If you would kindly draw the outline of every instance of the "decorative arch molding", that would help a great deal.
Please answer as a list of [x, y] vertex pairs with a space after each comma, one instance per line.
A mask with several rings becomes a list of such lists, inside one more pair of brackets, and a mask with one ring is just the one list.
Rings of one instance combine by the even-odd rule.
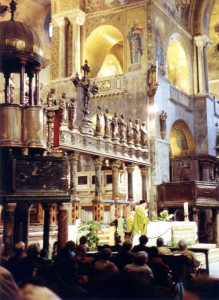
[[102, 25], [93, 30], [87, 38], [85, 42], [84, 54], [84, 58], [88, 59], [89, 64], [93, 66], [91, 72], [91, 77], [96, 77], [101, 69], [105, 60], [108, 55], [117, 68], [120, 74], [123, 68], [124, 64], [123, 52], [124, 50], [124, 42], [122, 33], [118, 29], [111, 25]]
[[170, 143], [171, 153], [173, 158], [178, 157], [187, 156], [191, 156], [195, 155], [195, 144], [194, 139], [188, 126], [184, 120], [179, 119], [173, 123], [170, 133]]
[[[195, 35], [201, 35], [205, 33], [205, 34], [209, 34], [209, 27], [210, 17], [213, 10], [214, 4], [219, 0], [204, 0], [201, 4], [199, 0], [196, 0], [193, 6], [191, 16], [191, 28], [194, 36]], [[206, 30], [206, 26], [208, 27]]]

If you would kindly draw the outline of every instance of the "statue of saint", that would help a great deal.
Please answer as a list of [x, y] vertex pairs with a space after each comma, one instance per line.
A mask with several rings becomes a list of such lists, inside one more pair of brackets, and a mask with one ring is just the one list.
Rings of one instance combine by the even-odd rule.
[[59, 104], [60, 109], [61, 121], [60, 119], [61, 124], [66, 123], [66, 117], [67, 113], [66, 108], [66, 94], [64, 91], [62, 94], [62, 98], [60, 99]]
[[135, 125], [133, 129], [134, 129], [134, 143], [135, 145], [139, 145], [140, 143], [140, 129], [139, 120], [137, 120], [139, 119], [135, 120]]
[[99, 135], [97, 136], [101, 135], [101, 119], [102, 115], [101, 108], [100, 106], [97, 107], [96, 116], [96, 135]]
[[147, 134], [146, 123], [144, 122], [143, 121], [141, 127], [140, 132], [140, 136], [141, 146], [143, 147], [147, 147]]
[[71, 98], [69, 103], [68, 106], [68, 114], [69, 128], [71, 129], [75, 128], [75, 126], [77, 115], [77, 104], [75, 99], [73, 98]]
[[127, 125], [127, 142], [133, 144], [134, 133], [133, 130], [132, 120], [133, 119], [129, 118], [129, 121]]
[[113, 117], [112, 120], [111, 124], [112, 128], [112, 138], [113, 140], [118, 139], [118, 117], [116, 112], [115, 112]]
[[126, 130], [127, 126], [127, 125], [124, 119], [124, 115], [122, 114], [119, 120], [119, 124], [120, 140], [122, 142], [126, 142], [127, 138], [126, 136], [127, 132], [126, 133], [127, 129]]
[[166, 131], [166, 125], [167, 113], [163, 111], [162, 112], [160, 115], [160, 130], [162, 131]]
[[111, 120], [109, 118], [109, 111], [107, 108], [106, 111], [104, 113], [104, 137], [110, 137], [110, 124]]

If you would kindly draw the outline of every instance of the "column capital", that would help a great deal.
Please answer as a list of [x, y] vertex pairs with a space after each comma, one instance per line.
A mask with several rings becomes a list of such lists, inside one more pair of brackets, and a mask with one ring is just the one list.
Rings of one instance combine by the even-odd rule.
[[68, 153], [68, 157], [69, 161], [78, 161], [79, 155], [80, 155], [79, 152], [75, 152], [77, 151]]
[[111, 164], [112, 170], [116, 170], [119, 169], [119, 168], [121, 164], [121, 162], [117, 160], [115, 162], [114, 160]]
[[204, 48], [206, 46], [209, 48], [212, 44], [212, 42], [208, 36], [206, 35], [198, 35], [200, 36], [195, 36], [194, 39], [195, 43], [198, 48]]
[[129, 173], [133, 173], [133, 172], [135, 169], [135, 165], [131, 164], [128, 164], [126, 167], [127, 172]]
[[94, 157], [93, 160], [94, 158], [94, 163], [95, 167], [102, 167], [103, 163], [104, 157], [100, 157], [102, 156], [98, 157]]
[[59, 210], [63, 211], [68, 210], [69, 210], [70, 203], [62, 202], [59, 206]]
[[147, 175], [148, 173], [148, 167], [142, 166], [144, 167], [140, 167], [141, 173], [141, 175]]

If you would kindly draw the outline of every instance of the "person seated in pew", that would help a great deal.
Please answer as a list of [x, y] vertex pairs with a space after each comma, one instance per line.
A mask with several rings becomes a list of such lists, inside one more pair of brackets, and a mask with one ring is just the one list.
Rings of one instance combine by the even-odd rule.
[[153, 247], [150, 247], [148, 255], [148, 265], [151, 269], [153, 271], [154, 277], [154, 283], [157, 287], [158, 286], [166, 288], [171, 288], [173, 284], [171, 278], [171, 271], [169, 266], [163, 262], [162, 258], [160, 256], [159, 258], [158, 249], [156, 246], [151, 246]]
[[195, 253], [190, 250], [187, 249], [187, 245], [186, 241], [182, 239], [183, 240], [179, 240], [178, 245], [179, 249], [175, 251], [173, 251], [173, 254], [180, 254], [185, 255], [188, 259], [190, 264], [189, 265], [189, 269], [190, 275], [195, 274], [197, 269], [200, 265], [200, 261], [196, 259]]
[[156, 241], [158, 252], [159, 255], [165, 255], [172, 254], [172, 252], [168, 247], [164, 245], [164, 241], [162, 237], [158, 237]]

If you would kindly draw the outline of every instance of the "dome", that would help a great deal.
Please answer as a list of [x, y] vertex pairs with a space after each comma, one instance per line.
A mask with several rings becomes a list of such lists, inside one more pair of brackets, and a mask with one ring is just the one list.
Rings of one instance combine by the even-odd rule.
[[23, 58], [26, 62], [26, 66], [30, 65], [30, 70], [35, 65], [42, 64], [42, 50], [40, 41], [35, 31], [25, 24], [14, 20], [4, 21], [0, 22], [0, 53], [1, 61], [0, 70], [3, 69], [8, 68], [10, 63], [10, 68], [11, 72], [15, 72], [19, 71], [20, 62]]

